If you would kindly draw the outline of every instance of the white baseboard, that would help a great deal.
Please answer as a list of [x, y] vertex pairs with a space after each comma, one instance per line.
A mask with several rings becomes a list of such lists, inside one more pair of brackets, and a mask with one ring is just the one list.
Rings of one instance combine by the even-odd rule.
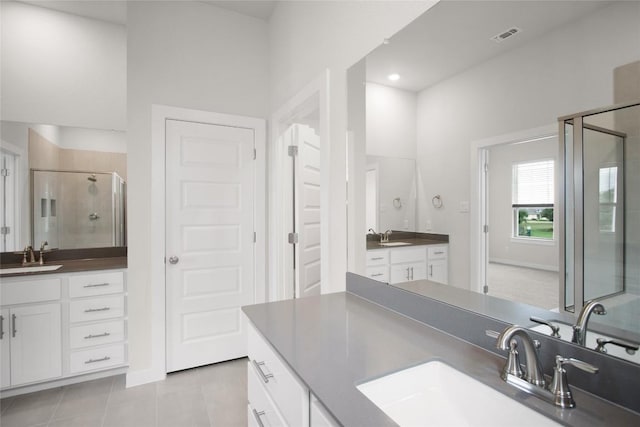
[[126, 387], [128, 388], [149, 383], [166, 380], [166, 373], [156, 369], [143, 369], [145, 370], [129, 371], [126, 376]]
[[559, 268], [557, 266], [553, 266], [540, 264], [530, 263], [518, 261], [507, 259], [496, 258], [492, 258], [488, 261], [491, 263], [495, 263], [528, 268], [535, 269], [554, 272], [559, 272]]
[[94, 380], [116, 375], [120, 375], [126, 373], [128, 368], [125, 366], [87, 374], [82, 374], [54, 380], [23, 386], [13, 387], [15, 388], [5, 389], [0, 392], [0, 398], [10, 397], [49, 389], [87, 381]]

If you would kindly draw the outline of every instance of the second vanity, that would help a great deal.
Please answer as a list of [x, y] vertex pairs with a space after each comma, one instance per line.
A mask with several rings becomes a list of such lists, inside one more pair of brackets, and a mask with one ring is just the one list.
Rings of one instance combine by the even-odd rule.
[[[571, 387], [578, 407], [571, 409], [561, 409], [534, 396], [526, 394], [502, 381], [500, 372], [505, 362], [504, 357], [376, 304], [351, 292], [347, 292], [243, 307], [252, 329], [249, 340], [249, 425], [301, 425], [389, 426], [398, 424], [361, 392], [357, 387], [389, 374], [429, 362], [438, 362], [474, 379], [535, 412], [534, 416], [516, 420], [501, 416], [500, 408], [485, 408], [484, 416], [492, 420], [491, 425], [540, 425], [539, 414], [551, 423], [581, 426], [610, 425], [639, 425], [640, 415], [585, 392], [576, 387]], [[470, 403], [452, 396], [447, 403], [452, 415], [451, 422], [460, 426]], [[422, 426], [430, 423], [429, 407], [425, 407]], [[569, 370], [569, 383], [582, 374], [576, 370]], [[466, 425], [476, 425], [480, 418], [471, 414]], [[388, 286], [381, 286], [376, 292], [385, 292]], [[487, 342], [495, 343], [494, 339], [484, 336]], [[547, 374], [552, 366], [544, 366]]]

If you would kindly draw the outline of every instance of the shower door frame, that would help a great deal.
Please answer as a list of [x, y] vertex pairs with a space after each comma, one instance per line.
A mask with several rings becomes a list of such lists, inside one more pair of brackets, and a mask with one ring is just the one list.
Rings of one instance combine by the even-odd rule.
[[[583, 182], [584, 140], [582, 130], [585, 128], [623, 138], [623, 154], [626, 141], [626, 134], [612, 130], [584, 124], [584, 118], [590, 116], [633, 107], [640, 106], [639, 100], [590, 110], [565, 116], [558, 117], [559, 163], [562, 167], [557, 169], [559, 188], [558, 218], [559, 250], [560, 255], [559, 266], [559, 300], [562, 311], [575, 313], [579, 313], [584, 305], [584, 186]], [[573, 311], [568, 310], [566, 298], [567, 276], [566, 229], [567, 225], [566, 216], [567, 193], [572, 197], [573, 210], [572, 223], [574, 232], [573, 245], [573, 261], [572, 265], [573, 275]], [[568, 122], [573, 126], [573, 137], [570, 146], [568, 142], [565, 127]], [[623, 250], [623, 272], [626, 267], [626, 250]], [[574, 161], [567, 164], [567, 150]], [[623, 288], [621, 292], [625, 292], [626, 282], [623, 274]], [[567, 184], [571, 185], [571, 190], [567, 192]], [[626, 196], [622, 194], [623, 200]], [[625, 237], [623, 233], [623, 243]]]

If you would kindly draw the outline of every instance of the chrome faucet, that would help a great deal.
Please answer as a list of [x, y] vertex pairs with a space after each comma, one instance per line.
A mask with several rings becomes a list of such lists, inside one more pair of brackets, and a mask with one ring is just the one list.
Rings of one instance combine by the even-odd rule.
[[33, 249], [33, 247], [29, 245], [24, 248], [23, 255], [22, 266], [33, 265], [31, 264], [36, 264], [35, 257]]
[[44, 240], [46, 241], [41, 242], [41, 244], [39, 254], [39, 263], [40, 265], [44, 265], [44, 257], [45, 249], [48, 244], [48, 241]]
[[591, 314], [604, 315], [606, 314], [605, 307], [597, 301], [591, 300], [584, 305], [578, 316], [576, 323], [573, 327], [573, 333], [572, 342], [584, 346], [586, 345], [586, 337], [588, 320]]
[[507, 380], [508, 374], [510, 374], [518, 377], [523, 375], [519, 368], [518, 355], [515, 342], [512, 342], [516, 336], [520, 337], [523, 346], [526, 359], [526, 372], [524, 375], [526, 381], [536, 386], [545, 387], [545, 381], [542, 366], [538, 356], [537, 349], [539, 342], [532, 339], [525, 328], [516, 325], [512, 325], [499, 334], [496, 345], [498, 349], [509, 351], [509, 357], [503, 373], [503, 379]]
[[392, 229], [391, 231], [390, 229], [380, 234], [381, 239], [380, 241], [381, 243], [385, 243], [389, 242], [389, 237], [392, 233]]

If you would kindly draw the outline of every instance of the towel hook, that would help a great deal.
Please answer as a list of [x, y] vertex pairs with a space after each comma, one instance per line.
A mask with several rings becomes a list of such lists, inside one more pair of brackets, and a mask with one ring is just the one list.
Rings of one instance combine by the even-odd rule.
[[432, 199], [432, 203], [435, 208], [438, 209], [442, 207], [443, 206], [443, 202], [441, 196], [439, 195], [435, 195]]

